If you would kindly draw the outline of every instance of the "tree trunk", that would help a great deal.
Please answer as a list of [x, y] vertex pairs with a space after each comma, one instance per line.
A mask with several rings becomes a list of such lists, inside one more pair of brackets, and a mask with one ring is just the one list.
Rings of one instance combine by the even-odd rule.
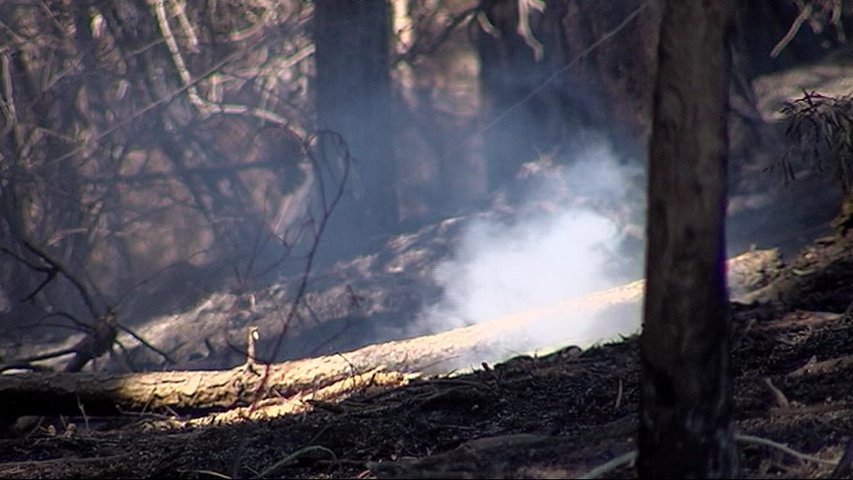
[[[549, 0], [539, 12], [532, 0], [486, 0], [480, 3], [483, 13], [474, 37], [480, 61], [480, 92], [486, 108], [484, 119], [483, 151], [487, 164], [488, 188], [493, 191], [510, 186], [523, 164], [535, 160], [546, 152], [562, 163], [572, 162], [576, 148], [586, 146], [590, 139], [589, 132], [601, 133], [617, 154], [632, 158], [640, 157], [640, 152], [635, 145], [646, 124], [639, 125], [637, 117], [646, 112], [651, 89], [649, 78], [657, 24], [654, 13], [641, 15], [619, 30], [611, 40], [607, 40], [612, 29], [644, 4], [641, 0], [622, 0], [617, 2]], [[625, 55], [624, 44], [639, 49], [639, 54]], [[602, 40], [606, 40], [591, 50], [591, 45]]]
[[368, 346], [354, 351], [273, 364], [267, 373], [264, 365], [244, 366], [222, 371], [176, 371], [121, 374], [66, 372], [42, 372], [0, 375], [0, 418], [34, 414], [78, 414], [83, 408], [88, 415], [111, 415], [117, 412], [169, 408], [178, 412], [216, 410], [244, 406], [250, 403], [265, 376], [264, 389], [282, 398], [326, 388], [369, 372], [383, 372], [393, 374], [418, 373], [444, 373], [495, 359], [496, 352], [523, 351], [529, 348], [531, 332], [553, 331], [556, 324], [593, 318], [610, 319], [613, 323], [625, 317], [621, 309], [638, 303], [642, 293], [642, 280], [624, 286], [599, 292], [498, 318], [491, 321], [436, 334]]
[[535, 160], [543, 153], [577, 138], [581, 128], [593, 128], [603, 125], [604, 114], [597, 104], [596, 92], [589, 91], [581, 81], [564, 70], [568, 62], [563, 25], [569, 3], [564, 0], [553, 0], [545, 3], [541, 13], [530, 7], [520, 8], [525, 4], [533, 3], [514, 0], [487, 0], [480, 4], [487, 20], [480, 23], [481, 28], [475, 31], [475, 42], [480, 62], [480, 88], [482, 97], [487, 108], [483, 123], [488, 126], [483, 132], [483, 151], [487, 164], [487, 188], [492, 192], [513, 185], [513, 181], [523, 164]]
[[538, 137], [543, 135], [542, 123], [547, 122], [544, 113], [549, 111], [542, 101], [543, 95], [538, 95], [519, 105], [520, 101], [532, 92], [545, 78], [543, 64], [535, 58], [535, 52], [516, 31], [519, 20], [518, 3], [514, 0], [488, 0], [482, 4], [483, 10], [488, 19], [488, 24], [495, 31], [477, 30], [475, 39], [480, 61], [480, 87], [486, 108], [484, 124], [498, 121], [483, 132], [483, 152], [486, 159], [487, 187], [491, 192], [510, 184], [523, 163], [534, 160], [536, 145], [542, 142]]
[[[391, 136], [391, 94], [389, 70], [391, 15], [387, 1], [319, 0], [315, 2], [314, 31], [316, 70], [316, 104], [318, 129], [335, 131], [342, 136], [354, 160], [350, 166], [352, 174], [348, 181], [347, 192], [330, 224], [329, 240], [345, 246], [364, 236], [388, 232], [396, 225], [398, 212], [394, 180], [395, 176]], [[335, 146], [325, 145], [326, 156], [321, 161], [334, 162]], [[341, 179], [325, 180], [329, 188], [337, 188], [333, 183]]]
[[730, 478], [737, 472], [730, 422], [730, 386], [728, 324], [724, 256], [725, 161], [727, 149], [726, 124], [728, 80], [728, 60], [725, 48], [731, 8], [730, 1], [666, 0], [664, 6], [658, 53], [658, 71], [654, 97], [653, 127], [649, 157], [646, 288], [641, 349], [642, 380], [638, 472], [644, 478]]

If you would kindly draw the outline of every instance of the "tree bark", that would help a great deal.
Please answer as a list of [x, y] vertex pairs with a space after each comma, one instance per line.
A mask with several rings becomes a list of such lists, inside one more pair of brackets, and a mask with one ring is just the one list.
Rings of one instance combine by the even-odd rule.
[[265, 365], [246, 365], [223, 371], [181, 371], [120, 374], [98, 373], [41, 372], [0, 375], [0, 416], [13, 417], [34, 414], [80, 414], [82, 405], [87, 415], [110, 415], [123, 411], [155, 410], [167, 407], [177, 412], [219, 410], [248, 405], [255, 397], [263, 376], [267, 377], [263, 384], [266, 391], [285, 398], [301, 393], [316, 391], [368, 372], [437, 374], [494, 360], [498, 352], [524, 351], [531, 343], [527, 336], [531, 331], [553, 331], [555, 324], [576, 321], [587, 321], [597, 315], [605, 316], [610, 309], [638, 303], [642, 294], [642, 280], [624, 286], [509, 315], [484, 323], [455, 329], [446, 332], [368, 346], [354, 351], [269, 365], [268, 373]]
[[654, 98], [653, 128], [649, 156], [646, 289], [641, 347], [642, 382], [638, 472], [644, 478], [732, 478], [737, 471], [730, 422], [730, 387], [728, 325], [724, 256], [724, 219], [727, 139], [726, 126], [728, 80], [728, 58], [725, 47], [732, 8], [730, 1], [666, 0], [664, 6], [658, 52], [658, 70]]
[[[548, 88], [546, 93], [537, 95], [518, 105], [520, 101], [544, 81], [547, 76], [543, 62], [536, 60], [534, 51], [516, 30], [519, 20], [518, 2], [514, 0], [489, 0], [482, 3], [483, 12], [488, 19], [488, 25], [495, 31], [488, 31], [481, 28], [475, 31], [475, 40], [480, 62], [479, 83], [487, 113], [484, 122], [488, 124], [498, 118], [497, 122], [483, 132], [483, 151], [486, 158], [487, 188], [492, 192], [511, 184], [522, 164], [532, 160], [536, 154], [536, 147], [543, 142], [541, 137], [547, 135], [543, 126], [549, 120], [558, 101], [553, 97], [554, 87]], [[551, 103], [543, 100], [546, 95], [550, 96]]]
[[[340, 242], [340, 246], [350, 245], [360, 237], [387, 232], [396, 225], [398, 212], [394, 182], [395, 176], [391, 135], [392, 111], [391, 107], [390, 58], [390, 39], [391, 15], [387, 1], [319, 0], [315, 2], [314, 29], [316, 72], [316, 103], [318, 128], [336, 131], [343, 137], [354, 160], [346, 194], [339, 207], [339, 212], [332, 217], [331, 231], [327, 236], [330, 242]], [[326, 146], [329, 154], [323, 161], [334, 162], [334, 147]]]
[[597, 92], [592, 92], [582, 80], [564, 71], [568, 62], [564, 24], [569, 1], [555, 0], [545, 2], [541, 13], [531, 8], [520, 8], [525, 2], [514, 0], [488, 0], [481, 3], [482, 12], [489, 21], [480, 23], [474, 38], [480, 62], [479, 86], [486, 109], [484, 123], [489, 126], [483, 132], [483, 150], [487, 163], [487, 188], [492, 192], [512, 185], [522, 165], [533, 160], [556, 145], [565, 147], [566, 143], [577, 139], [582, 128], [602, 127], [606, 116], [598, 104]]
[[[539, 2], [512, 0], [484, 0], [480, 5], [483, 15], [474, 32], [474, 43], [480, 59], [479, 87], [485, 107], [483, 138], [483, 153], [486, 159], [488, 188], [492, 191], [511, 186], [523, 163], [535, 160], [545, 152], [556, 152], [555, 161], [569, 163], [576, 148], [585, 146], [590, 132], [603, 133], [619, 155], [637, 158], [641, 153], [634, 145], [643, 127], [636, 125], [637, 108], [646, 110], [649, 103], [651, 61], [655, 40], [653, 36], [646, 34], [654, 16], [646, 15], [619, 29], [618, 36], [587, 51], [595, 43], [605, 38], [619, 21], [632, 15], [644, 2], [636, 0], [623, 0], [616, 2], [553, 0], [542, 2], [541, 12], [531, 6]], [[639, 48], [640, 54], [625, 55], [624, 43]]]

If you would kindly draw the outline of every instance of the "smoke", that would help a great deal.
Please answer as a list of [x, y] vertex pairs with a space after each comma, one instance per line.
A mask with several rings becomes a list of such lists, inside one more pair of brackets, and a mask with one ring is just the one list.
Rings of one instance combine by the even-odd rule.
[[[614, 266], [624, 264], [623, 244], [627, 232], [631, 232], [629, 211], [642, 213], [642, 178], [642, 168], [622, 165], [607, 145], [601, 143], [584, 148], [573, 156], [569, 167], [555, 166], [553, 159], [543, 157], [522, 169], [527, 191], [519, 205], [508, 218], [498, 218], [494, 215], [472, 221], [464, 232], [451, 257], [434, 269], [434, 279], [444, 289], [441, 299], [421, 312], [415, 326], [417, 333], [433, 333], [501, 318], [621, 284], [626, 280]], [[548, 321], [546, 325], [527, 329], [523, 335], [507, 339], [501, 345], [514, 351], [533, 351], [570, 344], [584, 347], [635, 331], [640, 324], [639, 309], [623, 314], [618, 322], [574, 316]], [[629, 258], [629, 263], [639, 267], [643, 258]], [[506, 356], [509, 352], [505, 349], [498, 357]]]

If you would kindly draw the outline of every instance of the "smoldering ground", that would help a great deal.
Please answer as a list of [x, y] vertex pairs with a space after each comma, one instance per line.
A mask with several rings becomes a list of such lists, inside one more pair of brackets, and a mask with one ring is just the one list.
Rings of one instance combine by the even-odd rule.
[[[449, 257], [437, 265], [433, 272], [434, 280], [444, 290], [441, 298], [423, 309], [410, 329], [411, 334], [433, 333], [497, 319], [622, 284], [640, 271], [642, 259], [634, 248], [631, 257], [626, 256], [625, 238], [638, 236], [642, 229], [634, 222], [642, 212], [642, 168], [634, 162], [622, 162], [605, 142], [595, 142], [570, 154], [571, 159], [544, 156], [524, 166], [518, 175], [525, 189], [521, 202], [507, 214], [482, 216], [471, 221]], [[640, 312], [638, 308], [620, 314], [618, 319], [578, 316], [566, 311], [566, 317], [553, 319], [514, 338], [505, 339], [489, 361], [496, 361], [514, 354], [573, 344], [584, 347], [635, 332], [639, 328]]]

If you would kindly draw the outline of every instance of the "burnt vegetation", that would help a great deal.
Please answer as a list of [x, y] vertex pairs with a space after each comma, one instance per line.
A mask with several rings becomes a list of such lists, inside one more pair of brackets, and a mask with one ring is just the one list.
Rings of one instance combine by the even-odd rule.
[[770, 167], [771, 171], [775, 167], [781, 168], [787, 181], [795, 180], [795, 158], [814, 169], [823, 170], [829, 164], [829, 171], [841, 187], [843, 194], [841, 208], [830, 224], [842, 234], [853, 227], [853, 100], [850, 95], [836, 97], [824, 95], [814, 91], [804, 91], [802, 97], [788, 101], [780, 112], [787, 117], [789, 124], [785, 133], [795, 142], [782, 158], [779, 163]]
[[[853, 454], [853, 360], [853, 104], [849, 87], [853, 9], [839, 0], [759, 0], [733, 3], [727, 14], [690, 2], [564, 0], [394, 1], [148, 0], [18, 1], [0, 1], [0, 477], [508, 478], [673, 476], [850, 477]], [[712, 119], [669, 110], [668, 90]], [[522, 286], [481, 295], [480, 284]], [[679, 15], [707, 15], [707, 23], [685, 22]], [[570, 232], [555, 249], [552, 229]], [[638, 338], [646, 290], [645, 337]]]

